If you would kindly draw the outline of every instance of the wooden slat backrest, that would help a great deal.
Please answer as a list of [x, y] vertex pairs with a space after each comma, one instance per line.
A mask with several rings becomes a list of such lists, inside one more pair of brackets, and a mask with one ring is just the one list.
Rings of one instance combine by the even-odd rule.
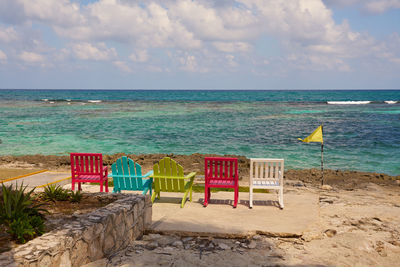
[[184, 192], [184, 183], [185, 185], [183, 167], [175, 162], [174, 160], [169, 158], [170, 157], [165, 157], [156, 164], [154, 165], [153, 170], [153, 174], [154, 180], [153, 182], [156, 192], [160, 191], [171, 192]]
[[284, 167], [284, 160], [282, 159], [250, 159], [250, 179], [253, 180], [278, 180], [282, 178], [283, 177]]
[[72, 153], [70, 154], [71, 166], [71, 173], [74, 175], [86, 175], [95, 174], [97, 175], [101, 173], [103, 168], [102, 159], [102, 154], [100, 153]]
[[206, 157], [205, 160], [205, 179], [207, 180], [211, 179], [224, 180], [238, 180], [238, 163], [237, 158], [230, 158], [210, 157]]
[[[136, 163], [131, 159], [124, 156], [116, 160], [116, 162], [112, 165], [112, 174], [116, 176], [113, 179], [116, 187], [125, 190], [143, 190], [143, 186], [142, 177], [142, 173], [141, 166], [137, 163]], [[130, 177], [132, 176], [140, 176], [138, 177]]]

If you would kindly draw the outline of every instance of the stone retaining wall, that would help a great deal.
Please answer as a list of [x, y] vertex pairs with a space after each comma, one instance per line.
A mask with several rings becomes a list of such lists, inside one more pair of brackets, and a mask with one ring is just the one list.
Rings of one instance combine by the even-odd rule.
[[0, 266], [80, 266], [85, 264], [111, 255], [126, 247], [133, 241], [142, 236], [146, 227], [150, 226], [152, 215], [152, 208], [151, 201], [149, 196], [126, 194], [118, 194], [118, 200], [102, 208], [96, 210], [90, 213], [76, 216], [76, 220], [70, 223], [65, 224], [60, 229], [52, 231], [34, 239], [10, 251], [0, 254]]

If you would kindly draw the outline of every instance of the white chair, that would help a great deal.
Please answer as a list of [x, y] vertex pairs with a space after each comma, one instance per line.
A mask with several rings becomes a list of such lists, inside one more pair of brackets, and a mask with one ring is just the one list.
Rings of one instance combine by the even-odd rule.
[[284, 165], [284, 159], [253, 158], [250, 158], [250, 177], [249, 184], [250, 182], [249, 193], [250, 198], [249, 201], [249, 205], [251, 209], [253, 206], [253, 189], [256, 188], [267, 189], [271, 189], [278, 190], [279, 196], [278, 200], [280, 208], [282, 209], [284, 208], [283, 199], [283, 187]]

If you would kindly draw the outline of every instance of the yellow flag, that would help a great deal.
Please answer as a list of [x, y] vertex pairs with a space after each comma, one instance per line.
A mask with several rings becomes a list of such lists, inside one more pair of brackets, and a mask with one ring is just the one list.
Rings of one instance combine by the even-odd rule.
[[309, 143], [310, 142], [318, 142], [323, 143], [323, 136], [322, 129], [322, 125], [320, 125], [313, 133], [304, 139], [297, 138], [300, 140], [300, 141]]

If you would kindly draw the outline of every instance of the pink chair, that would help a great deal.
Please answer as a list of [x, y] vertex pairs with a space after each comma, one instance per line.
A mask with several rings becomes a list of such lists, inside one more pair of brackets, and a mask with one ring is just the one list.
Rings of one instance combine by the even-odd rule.
[[78, 183], [78, 190], [81, 190], [81, 183], [90, 182], [100, 182], [100, 192], [103, 192], [103, 183], [105, 183], [105, 191], [108, 192], [108, 173], [107, 166], [103, 167], [102, 154], [98, 153], [70, 153], [71, 167], [72, 189], [74, 191], [75, 187], [75, 183]]
[[208, 157], [205, 157], [205, 190], [204, 207], [207, 207], [211, 194], [210, 187], [219, 188], [234, 188], [234, 203], [233, 207], [236, 208], [238, 201], [238, 191], [239, 187], [238, 182], [238, 158]]

